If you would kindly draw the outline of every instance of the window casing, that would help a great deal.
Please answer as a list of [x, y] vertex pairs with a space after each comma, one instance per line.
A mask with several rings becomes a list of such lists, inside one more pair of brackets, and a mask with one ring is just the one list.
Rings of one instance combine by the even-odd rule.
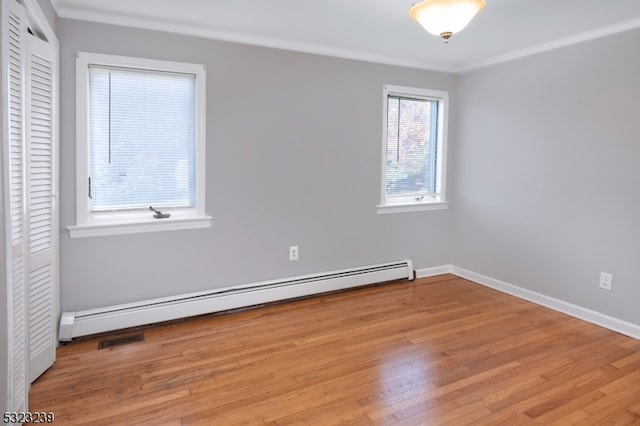
[[[71, 237], [82, 237], [208, 227], [212, 220], [205, 212], [205, 72], [202, 65], [79, 52], [76, 63], [76, 97], [77, 133], [76, 138], [77, 212], [77, 225], [69, 228]], [[150, 206], [170, 214], [168, 218], [155, 218]]]
[[386, 85], [383, 91], [383, 138], [381, 188], [381, 202], [378, 208], [378, 213], [389, 213], [439, 209], [448, 208], [445, 194], [447, 121], [448, 109], [448, 92], [407, 87]]

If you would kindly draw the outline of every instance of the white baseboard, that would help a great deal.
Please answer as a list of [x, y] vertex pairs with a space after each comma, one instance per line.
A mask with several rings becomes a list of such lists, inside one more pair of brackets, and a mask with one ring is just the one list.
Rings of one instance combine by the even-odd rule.
[[437, 270], [440, 268], [449, 268], [449, 272], [466, 279], [485, 286], [563, 313], [636, 339], [640, 339], [640, 326], [582, 307], [548, 296], [499, 280], [468, 270], [452, 265], [446, 265], [441, 267], [431, 268], [424, 271]]
[[[401, 262], [364, 267], [259, 283], [184, 295], [79, 312], [64, 312], [60, 323], [59, 340], [70, 340], [75, 337], [156, 322], [281, 300], [402, 278], [413, 279], [413, 264], [409, 259]], [[502, 281], [449, 264], [415, 270], [417, 279], [450, 273], [477, 283], [600, 326], [640, 340], [640, 326]]]
[[443, 265], [434, 267], [418, 269], [416, 271], [416, 278], [424, 278], [443, 274], [452, 273], [454, 266], [449, 264], [450, 265]]

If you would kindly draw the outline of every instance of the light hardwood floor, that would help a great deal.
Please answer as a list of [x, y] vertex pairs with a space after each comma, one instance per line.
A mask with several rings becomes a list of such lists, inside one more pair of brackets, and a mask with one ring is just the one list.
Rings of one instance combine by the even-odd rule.
[[210, 316], [144, 330], [145, 341], [98, 351], [99, 337], [59, 347], [56, 364], [33, 384], [30, 394], [30, 411], [53, 411], [59, 424], [122, 425], [126, 424], [171, 425], [293, 425], [297, 424], [466, 425], [628, 424], [640, 421], [640, 341], [624, 336], [450, 275], [444, 275], [410, 282], [400, 282], [336, 293], [225, 315]]

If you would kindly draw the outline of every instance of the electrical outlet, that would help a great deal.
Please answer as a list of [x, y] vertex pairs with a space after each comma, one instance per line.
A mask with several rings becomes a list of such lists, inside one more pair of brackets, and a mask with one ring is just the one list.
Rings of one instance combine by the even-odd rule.
[[289, 260], [292, 261], [297, 261], [299, 258], [299, 251], [298, 246], [290, 246], [289, 251]]
[[600, 277], [600, 282], [599, 287], [608, 291], [612, 291], [612, 284], [613, 278], [612, 274], [604, 272], [601, 272]]

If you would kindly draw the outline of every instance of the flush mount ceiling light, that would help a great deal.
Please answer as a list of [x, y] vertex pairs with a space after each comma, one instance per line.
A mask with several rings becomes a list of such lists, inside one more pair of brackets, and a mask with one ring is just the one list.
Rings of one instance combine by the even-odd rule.
[[408, 14], [421, 25], [428, 32], [434, 35], [442, 37], [446, 41], [454, 34], [459, 32], [466, 27], [476, 14], [480, 12], [485, 6], [485, 0], [424, 0], [424, 1], [414, 4]]

